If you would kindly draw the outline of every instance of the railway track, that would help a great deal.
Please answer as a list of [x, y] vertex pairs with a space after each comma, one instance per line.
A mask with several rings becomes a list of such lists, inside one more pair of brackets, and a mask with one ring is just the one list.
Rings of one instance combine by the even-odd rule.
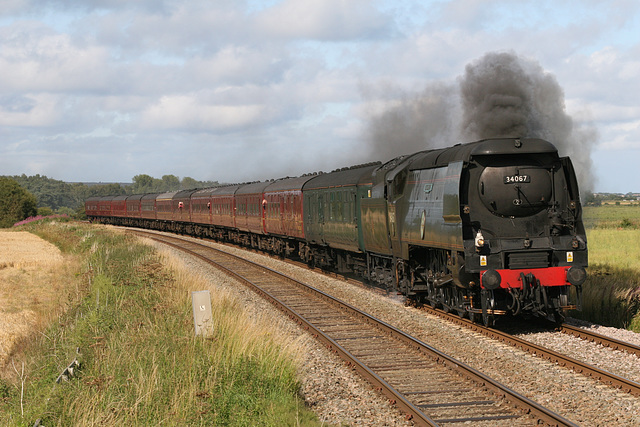
[[[578, 360], [493, 328], [489, 328], [460, 317], [457, 315], [427, 306], [424, 306], [426, 310], [431, 313], [489, 337], [543, 358], [593, 378], [605, 384], [619, 389], [635, 396], [640, 396], [640, 383], [624, 378]], [[586, 331], [566, 325], [562, 325], [564, 332], [580, 336], [585, 339], [591, 340], [616, 349], [620, 349], [637, 355], [636, 351], [640, 350], [637, 346]]]
[[[452, 313], [447, 313], [441, 310], [425, 305], [426, 309], [432, 313], [487, 336], [518, 348], [593, 378], [607, 385], [612, 386], [635, 396], [640, 396], [640, 384], [570, 357], [492, 328], [488, 328]], [[640, 346], [639, 346], [574, 326], [563, 323], [557, 330], [562, 333], [575, 336], [601, 345], [616, 350], [622, 351], [640, 357]], [[316, 272], [340, 279], [355, 285], [364, 286], [374, 292], [381, 293], [386, 293], [379, 288], [366, 286], [360, 281], [338, 273], [327, 272], [318, 268], [312, 268]], [[306, 264], [294, 260], [284, 259], [283, 262], [307, 268]], [[273, 256], [266, 252], [248, 249], [267, 256]]]
[[159, 234], [134, 231], [134, 233], [166, 244], [204, 260], [246, 284], [287, 314], [340, 357], [405, 413], [417, 425], [467, 424], [506, 425], [535, 425], [542, 422], [548, 425], [570, 426], [574, 424], [540, 405], [509, 389], [476, 370], [419, 341], [403, 332], [329, 295], [270, 269], [199, 243]]
[[630, 354], [633, 354], [640, 357], [640, 346], [622, 341], [616, 339], [571, 325], [566, 324], [562, 324], [559, 329], [560, 332], [578, 337], [613, 349], [623, 351]]

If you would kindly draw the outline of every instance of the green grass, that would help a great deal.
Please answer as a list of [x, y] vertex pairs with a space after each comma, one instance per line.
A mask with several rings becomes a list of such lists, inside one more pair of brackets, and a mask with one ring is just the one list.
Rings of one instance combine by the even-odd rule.
[[583, 220], [587, 228], [596, 228], [615, 229], [619, 228], [626, 229], [640, 229], [640, 204], [635, 204], [629, 205], [622, 205], [608, 204], [600, 206], [589, 206], [583, 208]]
[[619, 229], [592, 229], [587, 231], [589, 250], [589, 261], [588, 278], [583, 287], [583, 311], [575, 316], [597, 323], [612, 326], [626, 328], [640, 332], [640, 245], [640, 230]]
[[640, 205], [616, 205], [612, 203], [595, 207], [585, 207], [584, 212], [584, 220], [587, 227], [587, 234], [589, 253], [588, 279], [583, 286], [583, 311], [572, 315], [580, 318], [604, 325], [625, 328], [640, 332]]
[[[45, 426], [90, 425], [224, 425], [245, 426], [318, 425], [317, 420], [298, 396], [299, 385], [296, 375], [295, 351], [279, 344], [271, 335], [248, 319], [238, 302], [228, 295], [213, 295], [214, 336], [210, 338], [195, 337], [189, 288], [198, 287], [197, 279], [180, 270], [165, 268], [166, 263], [155, 251], [127, 236], [108, 232], [101, 228], [70, 223], [34, 224], [32, 230], [67, 251], [85, 258], [85, 270], [77, 274], [79, 302], [54, 324], [26, 344], [21, 357], [14, 361], [19, 373], [24, 362], [25, 373], [0, 381], [0, 425], [33, 425], [37, 418]], [[54, 380], [75, 356], [78, 347], [82, 365], [78, 376], [65, 383], [55, 384]]]

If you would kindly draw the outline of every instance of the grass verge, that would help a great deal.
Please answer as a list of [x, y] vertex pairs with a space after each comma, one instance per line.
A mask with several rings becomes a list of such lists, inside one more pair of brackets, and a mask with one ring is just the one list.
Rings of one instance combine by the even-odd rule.
[[626, 328], [640, 333], [640, 243], [640, 204], [618, 205], [611, 203], [595, 207], [585, 207], [583, 214], [587, 232], [589, 251], [589, 263], [588, 278], [583, 287], [583, 311], [572, 315], [602, 325]]
[[[198, 279], [175, 267], [168, 270], [159, 254], [134, 238], [95, 227], [68, 222], [32, 223], [24, 227], [81, 259], [82, 268], [74, 277], [78, 291], [76, 302], [48, 328], [35, 335], [5, 368], [0, 384], [0, 424], [32, 426], [38, 418], [42, 425], [279, 425], [317, 425], [316, 416], [307, 410], [298, 395], [299, 384], [296, 378], [295, 348], [279, 345], [265, 328], [255, 327], [230, 295], [213, 293], [214, 335], [210, 340], [194, 336], [190, 291], [199, 286]], [[76, 356], [79, 348], [81, 365], [78, 375], [69, 381], [57, 384], [53, 381]]]
[[587, 230], [590, 265], [588, 271], [588, 278], [583, 287], [583, 311], [572, 315], [595, 323], [629, 329], [640, 333], [640, 243], [640, 230], [630, 229], [599, 228]]

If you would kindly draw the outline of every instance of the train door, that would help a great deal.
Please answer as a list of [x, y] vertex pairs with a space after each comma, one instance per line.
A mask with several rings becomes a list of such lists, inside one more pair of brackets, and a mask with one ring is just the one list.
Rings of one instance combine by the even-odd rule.
[[325, 197], [321, 192], [318, 196], [318, 210], [317, 208], [318, 216], [317, 227], [316, 232], [317, 240], [324, 243], [324, 238], [325, 216]]
[[266, 196], [264, 194], [260, 196], [262, 199], [260, 204], [261, 206], [261, 215], [262, 231], [265, 235], [267, 232], [267, 226], [266, 222], [267, 218], [267, 211], [268, 203], [266, 199]]
[[325, 198], [323, 192], [314, 190], [315, 191], [309, 191], [305, 197], [307, 198], [309, 210], [307, 216], [307, 220], [305, 224], [305, 234], [308, 241], [319, 243], [324, 242], [324, 236], [323, 232], [325, 217]]
[[[401, 225], [402, 226], [405, 207], [402, 204], [406, 184], [408, 175], [408, 169], [406, 165], [403, 165], [391, 171], [387, 176], [387, 209], [388, 231], [393, 255], [398, 258], [408, 259], [408, 249], [403, 254], [402, 235]], [[406, 244], [404, 248], [408, 248]]]

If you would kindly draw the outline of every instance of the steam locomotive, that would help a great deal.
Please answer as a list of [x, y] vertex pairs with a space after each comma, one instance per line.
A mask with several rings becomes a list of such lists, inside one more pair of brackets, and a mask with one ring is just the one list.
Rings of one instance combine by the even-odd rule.
[[562, 321], [567, 311], [580, 308], [581, 286], [586, 279], [587, 245], [575, 172], [569, 157], [559, 157], [556, 147], [547, 141], [530, 138], [502, 138], [482, 140], [398, 157], [386, 163], [366, 164], [325, 173], [261, 182], [158, 194], [89, 198], [84, 205], [89, 220], [110, 224], [149, 228], [226, 241], [302, 260], [312, 266], [359, 275], [371, 283], [405, 295], [419, 303], [431, 304], [491, 326], [501, 316], [537, 316], [556, 322]]

